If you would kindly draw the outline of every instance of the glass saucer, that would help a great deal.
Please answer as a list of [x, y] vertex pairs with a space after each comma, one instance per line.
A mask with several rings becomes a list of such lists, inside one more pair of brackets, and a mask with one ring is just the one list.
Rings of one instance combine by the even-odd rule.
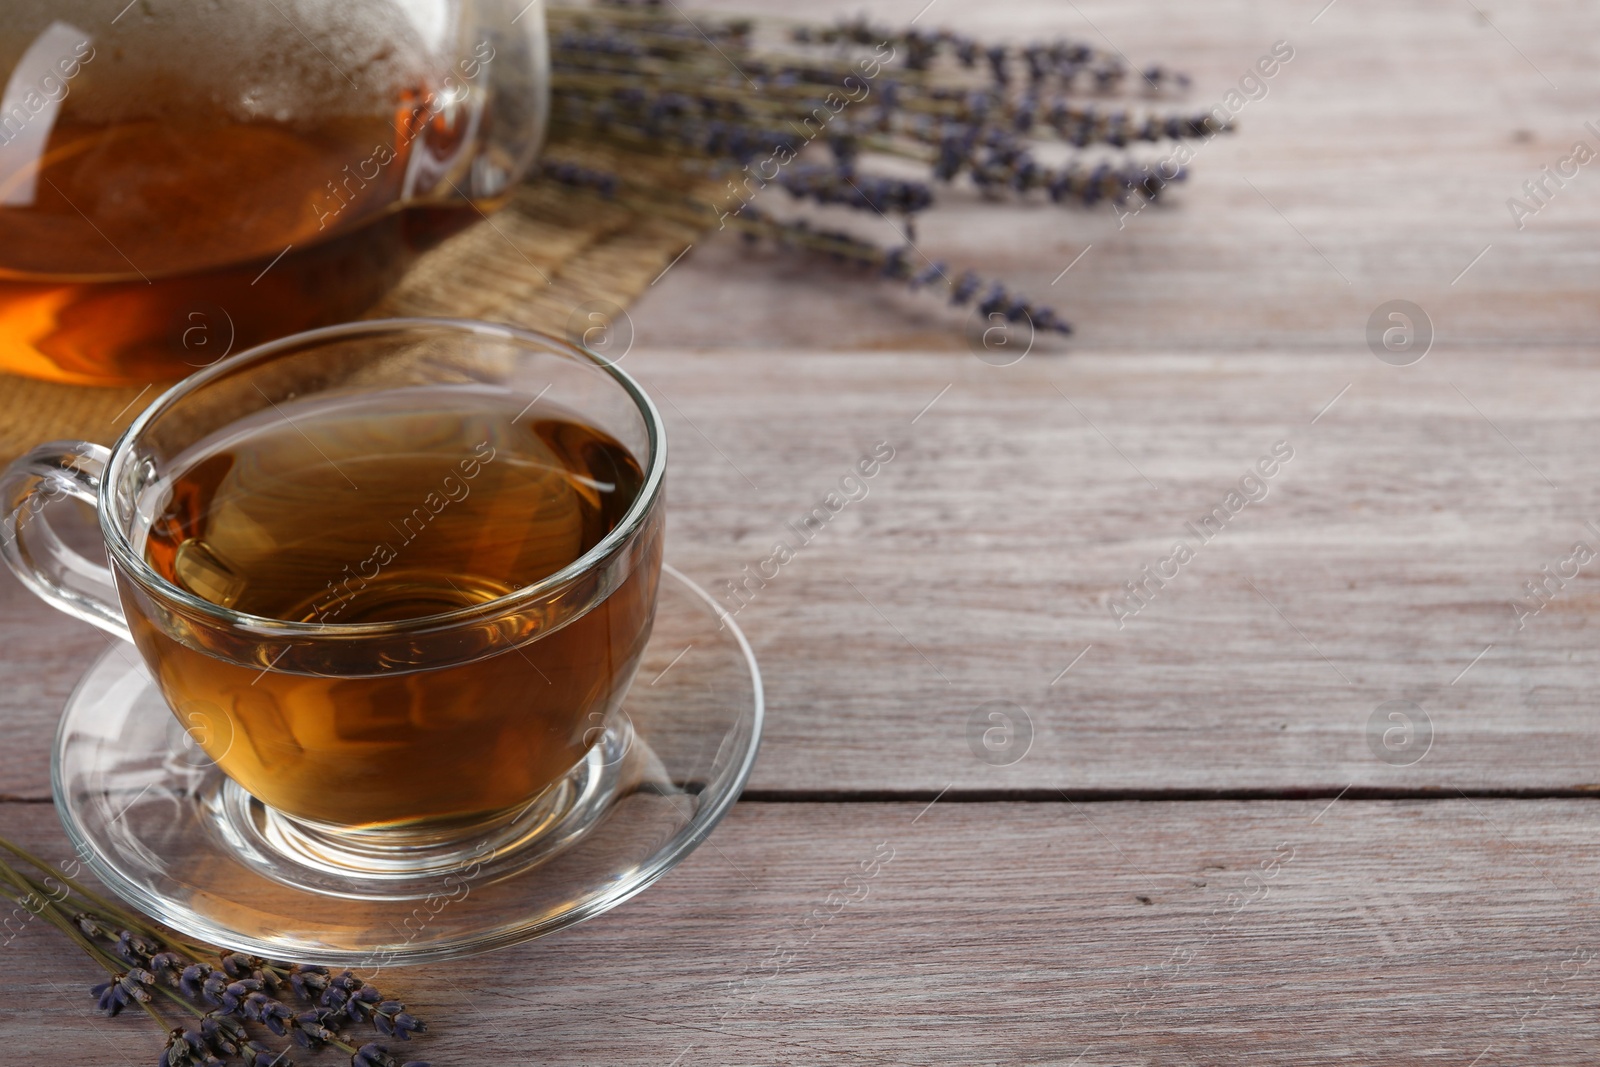
[[737, 799], [754, 762], [763, 724], [763, 695], [758, 668], [744, 635], [709, 595], [669, 565], [663, 569], [654, 628], [633, 686], [582, 766], [529, 805], [463, 867], [357, 881], [295, 849], [266, 810], [222, 775], [167, 707], [133, 648], [117, 643], [92, 665], [69, 700], [55, 742], [52, 776], [55, 803], [72, 844], [106, 886], [144, 912], [188, 935], [228, 948], [274, 958], [365, 968], [448, 959], [532, 939], [598, 915], [637, 894], [690, 854]]

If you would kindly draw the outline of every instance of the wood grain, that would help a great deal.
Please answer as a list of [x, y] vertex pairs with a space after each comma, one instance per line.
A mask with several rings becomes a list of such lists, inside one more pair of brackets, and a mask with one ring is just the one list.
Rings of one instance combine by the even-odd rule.
[[[896, 456], [739, 613], [767, 676], [770, 720], [753, 796], [919, 795], [917, 803], [744, 803], [685, 865], [625, 908], [561, 936], [478, 959], [384, 978], [441, 1032], [417, 1053], [440, 1063], [788, 1064], [1548, 1064], [1589, 1062], [1595, 1044], [1594, 801], [1459, 794], [1589, 792], [1600, 782], [1600, 737], [1591, 715], [1598, 585], [1587, 566], [1520, 628], [1511, 604], [1580, 540], [1600, 550], [1600, 503], [1590, 482], [1600, 378], [1587, 345], [1600, 326], [1600, 180], [1586, 168], [1519, 232], [1504, 202], [1587, 133], [1600, 81], [1589, 54], [1600, 9], [1570, 0], [1491, 8], [1448, 0], [1211, 0], [1204, 4], [938, 0], [919, 22], [1009, 39], [1071, 35], [1191, 71], [1203, 110], [1278, 38], [1298, 54], [1167, 204], [1130, 220], [1026, 206], [999, 212], [954, 189], [917, 231], [918, 250], [1044, 295], [1079, 325], [1077, 339], [998, 369], [969, 356], [958, 314], [822, 265], [706, 239], [661, 277], [618, 278], [596, 261], [569, 294], [485, 266], [493, 233], [417, 308], [533, 321], [596, 283], [646, 293], [630, 313], [637, 342], [626, 363], [659, 398], [672, 435], [670, 557], [713, 590], [752, 566], [880, 440]], [[0, 576], [0, 795], [46, 796], [49, 736], [77, 673], [107, 640], [36, 602]], [[0, 1043], [6, 1063], [146, 1064], [156, 1042], [138, 1018], [101, 1022], [82, 992], [95, 975], [40, 930], [5, 942]], [[1280, 439], [1295, 457], [1121, 629], [1107, 605]], [[1385, 367], [1366, 348], [1367, 317], [1393, 297], [1422, 304], [1438, 336], [1421, 364]], [[1380, 758], [1387, 701], [1413, 701], [1432, 725], [1426, 756]], [[65, 846], [48, 803], [1, 803], [0, 828], [58, 856]], [[1032, 744], [978, 758], [994, 701], [1020, 707]], [[1066, 795], [1259, 793], [1254, 801], [1072, 802]], [[524, 214], [507, 231], [537, 263], [557, 238]], [[925, 0], [881, 0], [872, 17], [904, 23]], [[851, 0], [822, 0], [806, 15], [855, 14]], [[726, 0], [718, 9], [790, 12], [763, 0]], [[691, 239], [677, 232], [643, 235], [659, 250]], [[1012, 793], [1035, 803], [962, 803]], [[1355, 800], [1380, 789], [1420, 799]]]
[[[915, 245], [923, 256], [998, 277], [1049, 302], [1075, 323], [1081, 350], [1221, 352], [1323, 349], [1364, 353], [1364, 325], [1379, 303], [1409, 298], [1429, 312], [1442, 344], [1496, 348], [1587, 344], [1600, 328], [1600, 259], [1592, 237], [1600, 221], [1600, 171], [1585, 165], [1519, 231], [1505, 202], [1582, 140], [1598, 150], [1600, 74], [1583, 44], [1600, 33], [1600, 8], [1574, 0], [1539, 0], [1497, 7], [1447, 0], [1218, 0], [1178, 5], [1099, 0], [936, 1], [916, 24], [1005, 40], [1071, 38], [1192, 73], [1194, 88], [1178, 109], [1204, 111], [1218, 103], [1275, 41], [1288, 40], [1297, 54], [1267, 85], [1267, 95], [1237, 111], [1237, 132], [1204, 146], [1168, 202], [1121, 222], [1108, 206], [1093, 212], [1035, 205], [997, 209], [966, 188], [937, 189], [938, 207], [919, 222]], [[865, 284], [826, 263], [804, 265], [785, 255], [743, 252], [733, 240], [702, 242], [635, 310], [641, 342], [665, 347], [965, 350], [961, 321], [932, 298]], [[903, 25], [927, 0], [881, 0], [870, 7], [874, 22]], [[887, 224], [833, 210], [827, 218], [894, 245], [901, 239]], [[806, 17], [855, 16], [855, 0], [824, 0], [807, 8]], [[788, 13], [779, 2], [720, 0], [717, 8]], [[792, 211], [786, 194], [770, 190], [769, 210]]]
[[[1049, 804], [745, 804], [675, 873], [625, 907], [562, 935], [470, 961], [383, 973], [381, 984], [435, 1024], [436, 1035], [405, 1051], [436, 1063], [605, 1064], [693, 1067], [739, 1064], [1271, 1064], [1340, 1063], [1539, 1064], [1588, 1062], [1600, 1032], [1595, 987], [1599, 946], [1593, 916], [1600, 811], [1592, 801], [1358, 802], [1333, 803]], [[26, 928], [8, 944], [0, 974], [0, 1039], [8, 1063], [68, 1062], [86, 1067], [150, 1063], [158, 1037], [137, 1013], [112, 1021], [93, 1019], [86, 991], [95, 974], [45, 930]], [[65, 850], [47, 805], [4, 805], [0, 831], [22, 834], [59, 857]]]
[[[659, 399], [671, 432], [669, 556], [734, 609], [726, 584], [763, 560], [879, 440], [896, 449], [879, 474], [738, 612], [765, 671], [771, 720], [753, 786], [761, 791], [1008, 790], [1118, 791], [1343, 789], [1586, 790], [1600, 779], [1600, 728], [1591, 715], [1597, 565], [1585, 567], [1519, 630], [1512, 602], [1581, 540], [1600, 551], [1600, 498], [1588, 479], [1600, 374], [1583, 353], [1434, 353], [1412, 368], [1392, 368], [1367, 355], [1032, 357], [1003, 369], [963, 356], [802, 353], [782, 356], [640, 350], [625, 361]], [[11, 741], [0, 753], [0, 793], [46, 796], [48, 737], [77, 673], [108, 639], [34, 601], [7, 575], [0, 579], [1, 706]], [[1366, 732], [1376, 708], [1392, 699], [1416, 702], [1432, 724], [1432, 749], [1411, 767], [1378, 760]], [[992, 700], [1018, 704], [1033, 725], [1031, 750], [1007, 766], [974, 757], [968, 723]], [[1189, 532], [1280, 439], [1294, 449], [1259, 503], [1250, 504], [1205, 546]], [[1120, 629], [1109, 602], [1182, 537], [1198, 549], [1195, 558]]]

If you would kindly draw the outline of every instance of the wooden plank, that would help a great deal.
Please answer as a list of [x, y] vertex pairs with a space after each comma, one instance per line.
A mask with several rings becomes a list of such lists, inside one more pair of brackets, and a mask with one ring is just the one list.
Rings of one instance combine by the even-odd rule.
[[[959, 347], [934, 313], [918, 324], [881, 288], [744, 259], [717, 245], [684, 259], [634, 313], [640, 340], [632, 363], [663, 396], [674, 431], [674, 553], [713, 586], [768, 556], [773, 538], [822, 496], [873, 441], [892, 438], [901, 451], [862, 504], [850, 506], [741, 616], [757, 641], [774, 698], [770, 740], [755, 783], [761, 789], [1251, 789], [1372, 787], [1585, 788], [1594, 782], [1595, 738], [1586, 716], [1586, 575], [1521, 631], [1504, 632], [1523, 582], [1564, 559], [1594, 513], [1581, 481], [1594, 384], [1580, 353], [1464, 350], [1502, 335], [1555, 341], [1588, 330], [1590, 188], [1578, 181], [1502, 250], [1524, 256], [1496, 272], [1489, 257], [1448, 290], [1435, 352], [1404, 372], [1377, 365], [1360, 340], [1361, 315], [1328, 327], [1339, 285], [1309, 284], [1321, 261], [1270, 211], [1251, 221], [1205, 191], [1230, 187], [1211, 167], [1268, 161], [1311, 192], [1344, 189], [1376, 153], [1403, 170], [1366, 200], [1333, 200], [1333, 239], [1381, 249], [1397, 233], [1407, 271], [1452, 265], [1466, 202], [1481, 203], [1579, 118], [1587, 77], [1560, 43], [1585, 29], [1590, 9], [1547, 2], [1496, 19], [1506, 38], [1450, 5], [1342, 2], [1305, 34], [1305, 55], [1244, 118], [1240, 136], [1214, 146], [1173, 208], [1116, 234], [1140, 267], [1167, 271], [1164, 249], [1197, 251], [1170, 274], [1075, 268], [1087, 304], [1127, 333], [1084, 336], [1175, 355], [1032, 357], [1014, 369], [985, 368], [963, 354], [909, 358], [804, 353], [838, 344]], [[101, 639], [29, 602], [4, 580], [5, 709], [14, 741], [0, 761], [0, 791], [43, 795], [47, 734], [76, 672]], [[1256, 41], [1308, 17], [1298, 6], [1221, 4], [1156, 18], [1140, 7], [1084, 3], [1080, 14], [1130, 54], [1188, 64], [1202, 102], [1216, 95]], [[1151, 562], [1279, 436], [1306, 444], [1270, 500], [1252, 509], [1124, 631], [1112, 628], [1103, 599]], [[1439, 743], [1419, 765], [1401, 769], [1373, 758], [1363, 730], [1375, 707], [1390, 699], [1412, 699], [1428, 710]], [[996, 768], [970, 755], [967, 720], [991, 699], [1018, 703], [1034, 721], [1034, 749], [1019, 764]], [[950, 0], [939, 19], [1004, 35], [1087, 31], [1074, 14], [1033, 2], [996, 13]], [[997, 216], [972, 210], [948, 230], [1003, 268], [1038, 243], [1010, 242]], [[1408, 199], [1403, 177], [1469, 182], [1472, 196]], [[1486, 132], [1514, 112], [1535, 137], [1509, 147]], [[1193, 358], [1202, 352], [1281, 341], [1278, 356]], [[1062, 254], [1077, 249], [1079, 218], [1061, 216]], [[1517, 334], [1497, 334], [1464, 314], [1485, 309]], [[1506, 39], [1565, 88], [1551, 92]], [[1020, 210], [1014, 224], [1039, 233], [1040, 211]], [[1353, 388], [1315, 425], [1303, 425], [1349, 383]], [[689, 343], [722, 352], [695, 357], [672, 347]], [[1339, 354], [1287, 351], [1325, 342]], [[1400, 152], [1402, 132], [1429, 129]]]
[[[1599, 379], [1581, 355], [1548, 355], [1513, 366], [1507, 355], [1442, 354], [1405, 370], [1353, 356], [1032, 358], [1002, 370], [975, 361], [856, 356], [762, 359], [735, 378], [722, 356], [650, 355], [634, 368], [680, 403], [676, 458], [706, 473], [675, 480], [673, 552], [719, 592], [816, 502], [876, 438], [899, 450], [864, 500], [850, 506], [739, 613], [764, 664], [774, 714], [758, 787], [836, 790], [884, 788], [1225, 788], [1345, 787], [1589, 788], [1599, 754], [1586, 687], [1597, 653], [1591, 636], [1594, 567], [1579, 570], [1538, 614], [1519, 620], [1512, 603], [1538, 606], [1523, 585], [1562, 565], [1577, 540], [1597, 549], [1595, 497], [1584, 486]], [[1022, 706], [1036, 733], [1028, 758], [999, 768], [973, 758], [966, 729], [980, 707], [998, 699]], [[1419, 762], [1374, 756], [1366, 728], [1377, 707], [1392, 699], [1417, 702], [1433, 724], [1434, 748]], [[1207, 544], [1190, 531], [1279, 440], [1295, 450], [1267, 490]], [[1197, 553], [1135, 616], [1114, 618], [1110, 605], [1181, 539]], [[751, 490], [725, 454], [762, 488]]]
[[[407, 1051], [439, 1063], [704, 1065], [854, 1063], [1080, 1064], [1345, 1063], [1586, 1063], [1600, 1035], [1593, 995], [1599, 946], [1592, 919], [1600, 811], [1592, 801], [1341, 802], [1051, 804], [740, 804], [717, 835], [666, 880], [615, 912], [553, 938], [472, 960], [384, 973], [382, 984], [434, 1024], [437, 1035]], [[27, 928], [8, 945], [0, 971], [0, 1034], [10, 1063], [68, 1062], [88, 1067], [153, 1062], [154, 1029], [136, 1013], [111, 1022], [92, 1018], [85, 991], [94, 971], [45, 931]], [[46, 805], [4, 806], [4, 827], [61, 856], [66, 850]]]
[[[1600, 8], [1567, 0], [1532, 0], [1496, 10], [1452, 0], [1339, 0], [1318, 16], [1326, 0], [1219, 0], [1175, 6], [1105, 0], [1013, 0], [1002, 6], [975, 0], [938, 0], [917, 23], [920, 28], [947, 26], [990, 40], [1077, 39], [1192, 73], [1195, 85], [1179, 109], [1204, 111], [1219, 103], [1275, 41], [1288, 40], [1296, 55], [1266, 86], [1266, 96], [1237, 109], [1237, 131], [1199, 149], [1189, 179], [1162, 205], [1121, 221], [1109, 206], [1090, 213], [1047, 204], [997, 209], [963, 186], [937, 190], [938, 206], [919, 222], [915, 245], [925, 257], [993, 275], [1051, 303], [1078, 326], [1077, 345], [1087, 350], [1222, 352], [1325, 347], [1360, 354], [1367, 320], [1379, 303], [1403, 297], [1426, 309], [1443, 345], [1587, 345], [1600, 329], [1600, 263], [1592, 237], [1600, 221], [1600, 174], [1587, 165], [1549, 194], [1520, 230], [1506, 203], [1528, 182], [1569, 155], [1579, 139], [1600, 152], [1600, 136], [1583, 125], [1599, 119], [1600, 73], [1581, 44], [1600, 34]], [[863, 282], [829, 264], [800, 264], [791, 255], [745, 251], [725, 236], [700, 244], [634, 310], [641, 341], [664, 347], [782, 350], [788, 348], [965, 350], [960, 317], [934, 299]], [[823, 217], [892, 245], [901, 237], [881, 221], [831, 208]], [[884, 0], [870, 9], [874, 22], [903, 26], [926, 0]], [[861, 7], [852, 0], [824, 0], [805, 9], [807, 18], [854, 17]], [[780, 2], [725, 0], [719, 9], [789, 13]], [[786, 193], [770, 189], [757, 204], [784, 215], [794, 210]], [[1141, 106], [1137, 97], [1103, 101], [1108, 107]], [[1164, 159], [1168, 149], [1146, 147], [1146, 157]]]
[[[737, 611], [764, 667], [770, 727], [753, 784], [758, 790], [1066, 790], [1503, 789], [1590, 789], [1599, 778], [1600, 738], [1588, 695], [1600, 655], [1592, 625], [1600, 566], [1587, 565], [1520, 628], [1512, 605], [1580, 540], [1600, 552], [1600, 501], [1587, 486], [1600, 373], [1581, 353], [1436, 353], [1409, 369], [1347, 355], [1030, 357], [1008, 369], [959, 358], [804, 353], [784, 356], [638, 351], [626, 363], [661, 400], [672, 438], [669, 555], [736, 610], [727, 584], [761, 564], [804, 517], [882, 440], [896, 451], [864, 489]], [[107, 643], [94, 631], [36, 604], [7, 577], [0, 580], [0, 701], [11, 741], [0, 754], [0, 793], [46, 796], [48, 733], [81, 665]], [[1035, 735], [1025, 757], [999, 766], [974, 756], [968, 726], [994, 700], [1020, 706]], [[1432, 749], [1411, 766], [1405, 750], [1379, 760], [1366, 731], [1376, 709], [1392, 700], [1414, 701], [1432, 723]], [[1205, 545], [1190, 531], [1280, 439], [1295, 451], [1253, 502]], [[1181, 539], [1197, 554], [1132, 617], [1115, 618], [1109, 606]], [[1375, 737], [1394, 726], [1382, 713]]]

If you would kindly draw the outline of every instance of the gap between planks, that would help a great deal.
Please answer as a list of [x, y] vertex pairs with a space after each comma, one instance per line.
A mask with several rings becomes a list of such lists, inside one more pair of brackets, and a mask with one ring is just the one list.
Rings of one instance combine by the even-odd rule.
[[740, 797], [740, 803], [783, 804], [824, 803], [891, 803], [930, 802], [966, 804], [1001, 803], [1120, 803], [1124, 802], [1193, 803], [1218, 802], [1291, 802], [1335, 798], [1372, 801], [1486, 799], [1540, 800], [1545, 799], [1600, 799], [1600, 785], [1587, 787], [1475, 789], [1351, 786], [1341, 788], [1323, 787], [1260, 789], [1193, 788], [1179, 789], [1058, 789], [1054, 788], [909, 790], [746, 790]]
[[[1521, 800], [1572, 799], [1600, 800], [1600, 785], [1585, 787], [1541, 788], [1400, 788], [1361, 786], [1281, 789], [1056, 789], [1052, 788], [909, 790], [746, 790], [739, 798], [739, 803], [771, 805], [792, 804], [867, 804], [930, 803], [937, 800], [941, 804], [1058, 803], [1084, 804], [1142, 802], [1161, 803], [1255, 802], [1274, 803], [1329, 799], [1364, 801], [1450, 801], [1460, 799]], [[0, 805], [54, 805], [51, 796], [0, 795]]]

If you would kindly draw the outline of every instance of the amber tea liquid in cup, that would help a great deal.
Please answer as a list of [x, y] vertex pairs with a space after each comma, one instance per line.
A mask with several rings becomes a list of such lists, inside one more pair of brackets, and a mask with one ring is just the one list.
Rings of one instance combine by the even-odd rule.
[[[382, 873], [445, 868], [465, 850], [520, 832], [517, 820], [578, 769], [611, 729], [650, 632], [661, 565], [664, 438], [658, 412], [633, 381], [609, 362], [551, 337], [494, 326], [445, 320], [378, 320], [301, 333], [225, 361], [178, 384], [138, 418], [111, 450], [84, 442], [40, 445], [0, 478], [0, 551], [21, 579], [52, 604], [134, 642], [171, 709], [225, 776], [258, 804], [270, 838], [321, 863]], [[48, 500], [69, 495], [95, 503], [111, 566], [109, 572], [66, 550], [45, 519]]]

